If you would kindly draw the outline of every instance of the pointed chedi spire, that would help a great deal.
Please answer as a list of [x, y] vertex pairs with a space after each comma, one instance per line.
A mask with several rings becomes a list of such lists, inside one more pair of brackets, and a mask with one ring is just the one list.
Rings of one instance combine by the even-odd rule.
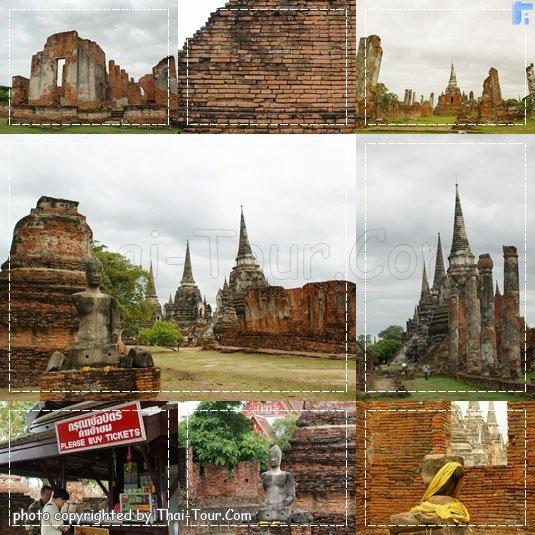
[[489, 401], [487, 419], [487, 424], [491, 424], [496, 425], [497, 423], [494, 405], [493, 401]]
[[454, 265], [458, 266], [463, 265], [474, 265], [474, 256], [469, 245], [460, 198], [458, 185], [456, 182], [455, 210], [454, 215], [453, 237], [450, 256], [449, 257], [450, 266]]
[[154, 278], [152, 260], [150, 263], [149, 276], [147, 284], [147, 291], [146, 289], [147, 298], [152, 298], [157, 297]]
[[172, 294], [170, 292], [169, 299], [169, 304], [172, 304], [173, 302], [172, 298]]
[[225, 276], [223, 288], [224, 290], [228, 289], [228, 284], [226, 276]]
[[452, 60], [451, 66], [449, 83], [448, 84], [448, 89], [457, 88], [457, 86], [458, 88], [456, 75], [453, 61]]
[[433, 288], [438, 289], [443, 280], [445, 276], [445, 269], [443, 255], [440, 232], [439, 234], [438, 232], [437, 252], [436, 256], [434, 276], [433, 283]]
[[495, 297], [497, 297], [501, 296], [500, 290], [499, 288], [498, 281], [496, 281], [496, 284]]
[[181, 285], [195, 285], [195, 283], [192, 272], [191, 260], [190, 253], [189, 244], [189, 240], [187, 240], [185, 259], [183, 274], [181, 282]]
[[424, 261], [422, 276], [421, 296], [420, 299], [421, 300], [428, 296], [430, 291], [427, 276], [425, 263]]
[[244, 258], [253, 258], [253, 256], [247, 232], [244, 216], [243, 210], [243, 206], [241, 206], [240, 225], [239, 243], [237, 256], [236, 259], [237, 260]]

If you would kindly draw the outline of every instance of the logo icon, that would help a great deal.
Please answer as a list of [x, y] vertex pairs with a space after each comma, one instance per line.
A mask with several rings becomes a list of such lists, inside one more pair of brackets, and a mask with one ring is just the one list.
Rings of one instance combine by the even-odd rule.
[[523, 23], [525, 25], [529, 25], [529, 18], [528, 13], [525, 12], [533, 10], [534, 4], [530, 2], [524, 2], [517, 0], [513, 1], [512, 10], [512, 19], [513, 25], [519, 25]]

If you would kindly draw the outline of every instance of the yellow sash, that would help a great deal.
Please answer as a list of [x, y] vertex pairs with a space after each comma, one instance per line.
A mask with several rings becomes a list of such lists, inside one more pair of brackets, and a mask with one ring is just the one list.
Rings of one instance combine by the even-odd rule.
[[468, 523], [470, 519], [470, 515], [464, 505], [456, 498], [460, 490], [461, 482], [460, 478], [453, 493], [453, 501], [447, 504], [435, 504], [428, 501], [430, 497], [434, 496], [448, 481], [457, 468], [463, 465], [455, 462], [451, 462], [446, 464], [439, 470], [430, 483], [422, 498], [422, 502], [417, 506], [413, 507], [411, 511], [425, 514], [429, 516], [434, 516], [445, 521], [452, 521], [456, 523]]

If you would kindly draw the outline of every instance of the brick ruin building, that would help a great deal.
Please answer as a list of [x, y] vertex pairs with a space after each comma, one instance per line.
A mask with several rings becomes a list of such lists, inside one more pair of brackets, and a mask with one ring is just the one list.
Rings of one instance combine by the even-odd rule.
[[477, 263], [470, 248], [458, 189], [456, 185], [455, 207], [452, 246], [448, 259], [449, 267], [445, 272], [441, 240], [439, 234], [433, 284], [430, 288], [424, 264], [420, 299], [412, 318], [407, 321], [406, 342], [406, 355], [412, 361], [434, 361], [443, 371], [455, 374], [465, 374], [472, 377], [486, 377], [516, 380], [523, 376], [524, 366], [523, 350], [524, 320], [519, 314], [519, 279], [518, 256], [516, 246], [503, 245], [504, 263], [503, 296], [498, 289], [494, 292], [493, 271], [493, 261], [489, 254], [480, 254]]
[[[78, 328], [78, 317], [71, 295], [85, 289], [85, 276], [82, 263], [91, 254], [92, 232], [83, 215], [78, 212], [78, 202], [44, 196], [39, 199], [35, 208], [15, 225], [10, 252], [10, 261], [2, 264], [0, 274], [0, 324], [1, 386], [6, 387], [8, 383], [8, 370], [11, 369], [11, 387], [22, 387], [35, 384], [37, 375], [44, 371], [53, 351], [62, 351], [71, 345]], [[11, 309], [11, 357], [8, 364], [8, 301]], [[9, 299], [9, 282], [11, 278], [11, 295]]]
[[481, 97], [476, 98], [471, 90], [468, 95], [459, 88], [454, 66], [452, 61], [449, 81], [446, 87], [435, 100], [435, 92], [431, 93], [427, 99], [422, 94], [418, 100], [416, 91], [412, 89], [405, 89], [403, 99], [389, 92], [385, 85], [379, 82], [379, 74], [383, 52], [379, 36], [372, 35], [360, 38], [357, 53], [357, 120], [360, 125], [386, 124], [390, 121], [413, 120], [419, 117], [438, 116], [449, 117], [453, 116], [455, 124], [467, 126], [478, 124], [507, 124], [522, 119], [524, 114], [516, 109], [510, 109], [502, 97], [498, 72], [495, 68], [490, 68], [488, 77], [484, 80]]
[[168, 118], [176, 119], [178, 108], [178, 85], [175, 58], [171, 56], [163, 59], [146, 75], [136, 82], [125, 70], [113, 60], [106, 63], [105, 53], [97, 43], [80, 37], [75, 30], [52, 35], [48, 38], [42, 51], [36, 53], [32, 58], [30, 78], [13, 76], [11, 96], [11, 123], [35, 124], [110, 123], [139, 124], [168, 124]]
[[[290, 449], [284, 452], [282, 469], [294, 475], [296, 487], [296, 498], [292, 506], [293, 510], [309, 511], [314, 516], [313, 527], [292, 527], [293, 531], [285, 531], [285, 527], [279, 525], [271, 530], [268, 526], [257, 533], [274, 535], [278, 533], [329, 535], [333, 533], [351, 535], [355, 533], [355, 461], [357, 453], [355, 431], [355, 402], [318, 402], [306, 401], [297, 422], [297, 428], [290, 440]], [[260, 478], [260, 465], [255, 462], [239, 462], [230, 474], [225, 467], [208, 464], [203, 467], [203, 473], [189, 454], [189, 490], [190, 506], [211, 511], [221, 511], [231, 507], [235, 510], [254, 513], [265, 498]], [[186, 471], [183, 467], [179, 472], [181, 499], [185, 501], [186, 485]], [[184, 526], [180, 530], [185, 535], [195, 535], [203, 533], [202, 528]], [[230, 527], [210, 527], [210, 533], [229, 534]], [[236, 528], [231, 532], [239, 534], [249, 533], [256, 528]], [[182, 451], [183, 465], [186, 466], [185, 451]]]
[[211, 14], [205, 25], [188, 40], [178, 55], [178, 72], [181, 100], [181, 127], [187, 132], [268, 132], [301, 133], [350, 132], [355, 130], [355, 3], [344, 0], [295, 0], [282, 2], [273, 0], [228, 0], [224, 6]]
[[186, 249], [185, 260], [181, 282], [175, 294], [174, 299], [170, 296], [169, 302], [164, 305], [165, 319], [174, 321], [186, 337], [195, 339], [206, 326], [212, 317], [212, 312], [211, 307], [206, 301], [206, 297], [203, 299], [200, 291], [194, 279], [191, 261], [190, 248], [188, 239]]
[[299, 288], [288, 289], [269, 284], [252, 251], [242, 210], [240, 218], [239, 244], [236, 262], [222, 288], [217, 295], [217, 305], [213, 321], [204, 334], [213, 334], [218, 345], [244, 348], [343, 354], [355, 353], [356, 288], [354, 283], [343, 281], [332, 281], [308, 283]]
[[470, 401], [467, 412], [463, 414], [458, 404], [452, 405], [451, 453], [459, 455], [464, 458], [464, 466], [468, 467], [507, 464], [507, 447], [497, 422], [494, 403], [490, 400], [486, 420], [483, 416], [479, 401]]
[[[366, 535], [389, 535], [388, 524], [392, 514], [407, 511], [418, 504], [426, 488], [420, 476], [421, 462], [427, 454], [451, 454], [452, 434], [451, 401], [430, 402], [357, 402], [357, 442], [363, 445], [357, 454], [357, 532]], [[535, 449], [531, 446], [535, 438], [535, 411], [529, 403], [508, 403], [507, 464], [498, 466], [466, 466], [464, 482], [458, 497], [470, 512], [473, 535], [500, 535], [533, 533], [535, 522]], [[525, 450], [525, 437], [529, 446]]]

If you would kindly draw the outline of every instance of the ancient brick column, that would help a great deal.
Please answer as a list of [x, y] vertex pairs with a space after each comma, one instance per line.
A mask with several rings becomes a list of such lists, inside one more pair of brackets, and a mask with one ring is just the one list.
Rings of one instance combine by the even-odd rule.
[[453, 292], [448, 301], [448, 355], [449, 367], [451, 371], [456, 372], [458, 371], [459, 354], [459, 296]]
[[480, 340], [481, 326], [480, 303], [478, 294], [479, 278], [476, 270], [472, 270], [467, 274], [466, 289], [466, 302], [467, 320], [466, 361], [468, 373], [478, 373], [481, 369]]
[[480, 275], [480, 303], [481, 325], [480, 345], [481, 357], [481, 371], [485, 376], [493, 375], [497, 361], [497, 347], [494, 304], [493, 270], [493, 262], [490, 254], [483, 254], [479, 256], [478, 267]]
[[360, 38], [357, 56], [357, 100], [364, 100], [365, 96], [365, 89], [367, 92], [367, 99], [373, 100], [371, 98], [378, 82], [380, 68], [382, 56], [381, 39], [376, 35]]
[[519, 315], [519, 280], [518, 257], [516, 246], [503, 246], [504, 262], [504, 290], [502, 298], [502, 338], [501, 342], [502, 352], [501, 362], [504, 375], [515, 379], [521, 376], [523, 368], [521, 361], [521, 337]]

